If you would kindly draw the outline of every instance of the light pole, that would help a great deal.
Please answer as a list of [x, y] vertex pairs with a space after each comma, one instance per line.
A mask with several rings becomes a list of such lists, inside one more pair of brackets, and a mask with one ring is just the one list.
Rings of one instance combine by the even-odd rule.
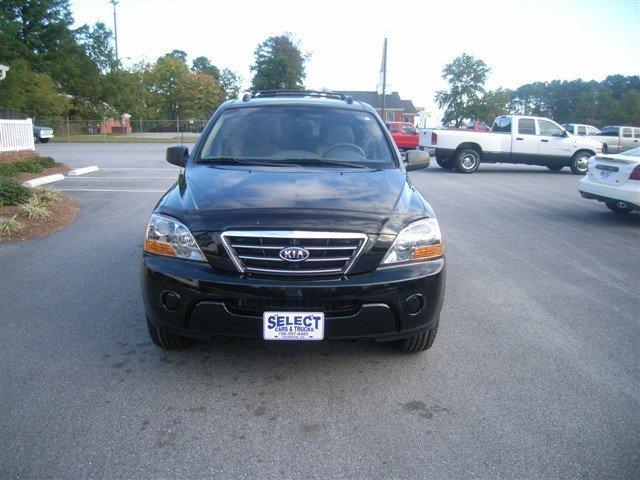
[[116, 7], [118, 4], [118, 0], [109, 0], [110, 2], [113, 6], [114, 28], [115, 51], [116, 60], [116, 64], [120, 63], [119, 62], [118, 49], [118, 41], [117, 26]]
[[383, 79], [382, 82], [382, 106], [381, 110], [383, 122], [386, 124], [386, 119], [385, 108], [386, 104], [385, 97], [386, 86], [387, 56], [387, 39], [385, 36], [384, 41], [383, 53], [382, 68]]

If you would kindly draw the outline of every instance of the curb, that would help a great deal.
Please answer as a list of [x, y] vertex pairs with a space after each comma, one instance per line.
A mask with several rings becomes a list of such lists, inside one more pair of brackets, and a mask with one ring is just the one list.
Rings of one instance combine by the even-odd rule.
[[77, 176], [85, 174], [94, 172], [99, 171], [99, 167], [97, 166], [88, 166], [90, 167], [85, 167], [71, 170], [66, 174], [69, 176]]
[[60, 174], [51, 175], [28, 180], [22, 183], [23, 186], [30, 188], [36, 187], [41, 185], [50, 183], [62, 180], [64, 180], [64, 175]]

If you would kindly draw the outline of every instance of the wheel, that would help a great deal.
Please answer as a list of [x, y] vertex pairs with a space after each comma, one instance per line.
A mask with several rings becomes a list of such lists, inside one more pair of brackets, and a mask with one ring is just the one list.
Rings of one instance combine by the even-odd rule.
[[608, 148], [607, 144], [604, 144], [603, 142], [602, 149], [602, 153], [607, 154], [608, 152]]
[[39, 140], [41, 141], [39, 142], [44, 143], [48, 143], [50, 139], [48, 138], [44, 138]]
[[147, 319], [147, 324], [150, 337], [153, 343], [160, 348], [171, 350], [182, 349], [188, 348], [190, 345], [190, 341], [188, 338], [176, 335], [161, 328], [156, 326]]
[[465, 173], [469, 174], [475, 172], [478, 168], [480, 164], [480, 154], [476, 150], [470, 149], [461, 149], [456, 155], [453, 164], [457, 172], [461, 173]]
[[452, 169], [453, 167], [453, 163], [451, 159], [447, 159], [441, 158], [436, 157], [436, 162], [441, 168], [446, 169]]
[[40, 143], [40, 138], [36, 135], [34, 135], [34, 143]]
[[633, 208], [630, 208], [626, 206], [624, 207], [619, 207], [618, 202], [608, 201], [610, 202], [605, 202], [606, 207], [610, 209], [612, 211], [618, 214], [627, 214], [633, 211]]
[[547, 165], [547, 168], [552, 171], [556, 172], [562, 170], [560, 169], [564, 168], [564, 165]]
[[417, 353], [428, 350], [432, 345], [435, 339], [438, 330], [439, 320], [438, 320], [433, 328], [404, 339], [399, 340], [397, 344], [399, 351], [406, 353]]
[[580, 175], [585, 175], [587, 171], [588, 165], [588, 159], [593, 155], [589, 152], [585, 151], [580, 151], [575, 153], [572, 159], [570, 164], [570, 168], [573, 174]]

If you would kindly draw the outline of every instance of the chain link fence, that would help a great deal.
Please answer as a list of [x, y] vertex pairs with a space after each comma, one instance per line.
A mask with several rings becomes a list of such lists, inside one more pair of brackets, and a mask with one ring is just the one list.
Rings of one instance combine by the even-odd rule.
[[42, 118], [34, 117], [33, 125], [51, 127], [54, 131], [54, 136], [50, 142], [128, 143], [194, 143], [206, 124], [207, 119], [149, 119], [129, 117], [125, 118], [85, 119], [61, 118]]

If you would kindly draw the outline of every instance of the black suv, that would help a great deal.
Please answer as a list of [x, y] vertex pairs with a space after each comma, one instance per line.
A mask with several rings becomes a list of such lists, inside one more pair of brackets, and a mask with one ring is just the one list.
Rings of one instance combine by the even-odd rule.
[[418, 352], [430, 348], [436, 335], [445, 286], [444, 252], [440, 229], [432, 208], [409, 180], [405, 171], [428, 165], [427, 152], [410, 152], [406, 168], [386, 127], [371, 106], [334, 93], [305, 92], [261, 92], [223, 103], [211, 118], [190, 155], [186, 147], [169, 147], [166, 161], [184, 167], [176, 184], [162, 197], [152, 214], [145, 235], [142, 274], [142, 287], [150, 337], [156, 345], [167, 349], [188, 347], [190, 338], [206, 339], [217, 336], [256, 336], [268, 341], [372, 338], [378, 341], [395, 341], [403, 352]]

